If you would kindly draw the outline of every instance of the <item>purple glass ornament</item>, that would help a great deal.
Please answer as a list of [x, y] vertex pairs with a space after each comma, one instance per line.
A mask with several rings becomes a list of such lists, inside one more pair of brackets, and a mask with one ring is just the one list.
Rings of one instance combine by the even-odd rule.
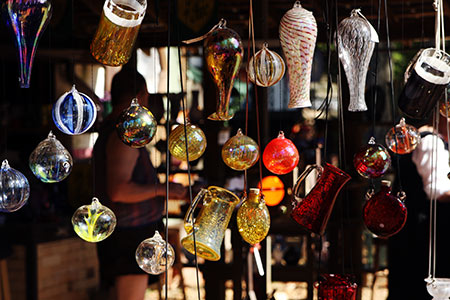
[[377, 178], [383, 175], [391, 165], [391, 158], [387, 149], [381, 145], [375, 143], [375, 140], [372, 136], [368, 144], [355, 154], [353, 161], [354, 166], [357, 171], [362, 177], [369, 178]]

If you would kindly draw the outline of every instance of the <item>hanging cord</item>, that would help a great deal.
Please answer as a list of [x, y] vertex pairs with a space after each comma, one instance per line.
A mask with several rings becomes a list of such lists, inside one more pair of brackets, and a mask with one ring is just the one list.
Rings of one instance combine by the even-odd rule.
[[6, 58], [2, 57], [2, 108], [1, 113], [2, 111], [3, 125], [3, 132], [4, 146], [2, 155], [3, 154], [7, 159], [7, 154], [8, 146], [7, 148], [8, 134], [8, 129], [7, 131], [9, 121], [10, 119], [6, 114], [7, 103], [6, 98], [6, 82], [5, 84], [6, 78], [6, 70], [5, 63], [6, 65], [5, 59]]
[[169, 183], [170, 169], [169, 171], [170, 163], [169, 141], [170, 127], [170, 58], [171, 36], [171, 10], [172, 0], [168, 0], [168, 20], [167, 24], [168, 28], [167, 39], [167, 74], [166, 107], [167, 111], [166, 112], [166, 192], [165, 207], [166, 205], [165, 214], [166, 225], [165, 228], [165, 238], [166, 242], [165, 249], [165, 290], [165, 299], [168, 300], [168, 266], [167, 262], [168, 246], [168, 209], [169, 205], [168, 201], [169, 197]]
[[[95, 153], [96, 152], [92, 151], [92, 157], [90, 163], [91, 163], [92, 173], [92, 182], [93, 186], [92, 190], [93, 196], [96, 196], [96, 182], [95, 163]], [[94, 70], [94, 66], [92, 63], [91, 65], [91, 91], [94, 91], [94, 73], [93, 68]], [[96, 110], [96, 107], [95, 108]]]

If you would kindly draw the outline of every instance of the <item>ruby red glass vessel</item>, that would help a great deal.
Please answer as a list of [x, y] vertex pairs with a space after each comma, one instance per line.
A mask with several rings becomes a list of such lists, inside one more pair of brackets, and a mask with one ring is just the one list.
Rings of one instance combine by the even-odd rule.
[[355, 300], [357, 292], [357, 284], [351, 280], [351, 276], [335, 274], [322, 274], [321, 276], [323, 279], [319, 281], [316, 285], [318, 289], [318, 300]]

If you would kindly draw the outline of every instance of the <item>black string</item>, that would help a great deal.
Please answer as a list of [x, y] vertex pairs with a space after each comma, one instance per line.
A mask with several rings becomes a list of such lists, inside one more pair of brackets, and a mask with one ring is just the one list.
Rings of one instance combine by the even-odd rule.
[[[92, 155], [91, 163], [92, 173], [93, 193], [94, 196], [96, 196], [96, 183], [95, 164], [95, 154], [93, 150]], [[91, 75], [92, 85], [91, 90], [94, 91], [94, 66], [95, 65], [91, 64]]]
[[7, 148], [8, 134], [7, 129], [10, 118], [7, 116], [6, 112], [8, 105], [8, 101], [6, 101], [6, 74], [5, 59], [6, 58], [2, 57], [2, 96], [2, 115], [3, 119], [2, 126], [3, 124], [4, 149], [3, 153], [7, 158], [7, 152], [8, 146]]
[[329, 6], [328, 0], [326, 0], [325, 3], [326, 8], [324, 14], [324, 19], [326, 20], [327, 36], [327, 44], [326, 42], [327, 50], [327, 92], [326, 96], [324, 100], [325, 122], [324, 143], [324, 153], [325, 161], [327, 158], [328, 142], [329, 111], [329, 107], [332, 97], [332, 85], [331, 64], [331, 60], [332, 52], [331, 54], [332, 31], [332, 26], [330, 25]]
[[165, 237], [166, 241], [165, 250], [165, 261], [166, 259], [165, 268], [165, 299], [168, 299], [168, 263], [167, 265], [168, 253], [168, 211], [169, 203], [168, 205], [169, 193], [169, 172], [170, 158], [169, 149], [170, 119], [170, 57], [171, 35], [171, 8], [172, 0], [168, 0], [168, 18], [167, 49], [167, 80], [166, 103], [167, 107], [166, 116], [166, 195], [165, 204], [166, 208], [165, 217], [166, 222], [165, 231]]

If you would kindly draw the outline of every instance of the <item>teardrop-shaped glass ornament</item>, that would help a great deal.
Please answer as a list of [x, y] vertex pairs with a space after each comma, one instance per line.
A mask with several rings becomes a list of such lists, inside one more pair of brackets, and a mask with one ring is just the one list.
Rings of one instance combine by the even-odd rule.
[[270, 216], [269, 211], [265, 203], [262, 195], [260, 189], [251, 188], [248, 197], [244, 199], [237, 212], [237, 224], [239, 232], [243, 239], [249, 244], [254, 245], [262, 241], [268, 234], [270, 227]]
[[283, 60], [280, 55], [268, 49], [268, 44], [264, 42], [263, 48], [256, 53], [250, 60], [248, 68], [249, 79], [255, 84], [255, 68], [256, 70], [256, 83], [258, 86], [267, 87], [274, 85], [280, 81], [284, 75], [285, 71], [285, 65]]
[[275, 174], [280, 175], [286, 174], [292, 171], [297, 165], [299, 161], [299, 155], [298, 151], [296, 147], [290, 139], [285, 138], [283, 131], [280, 131], [278, 137], [269, 142], [266, 147], [263, 153], [263, 162], [266, 168], [270, 171]]
[[407, 154], [412, 152], [417, 146], [420, 142], [421, 138], [419, 131], [413, 126], [406, 124], [404, 118], [401, 118], [400, 122], [394, 127], [390, 129], [387, 133], [385, 137], [385, 141], [388, 148], [395, 153], [400, 154]]
[[[136, 251], [135, 256], [137, 262], [140, 268], [146, 272], [150, 274], [157, 275], [165, 272], [167, 262], [167, 269], [173, 265], [175, 258], [175, 252], [172, 246], [165, 241], [161, 236], [157, 230], [153, 237], [147, 239], [141, 242]], [[167, 247], [167, 251], [168, 255], [166, 255], [166, 245]]]
[[206, 137], [203, 131], [198, 127], [194, 125], [188, 123], [186, 126], [182, 124], [177, 126], [169, 135], [169, 150], [172, 156], [180, 160], [185, 161], [187, 160], [186, 152], [186, 148], [185, 129], [186, 127], [187, 144], [189, 145], [187, 146], [189, 157], [189, 161], [195, 160], [201, 157], [205, 151], [207, 146], [207, 142]]
[[369, 178], [377, 178], [383, 175], [387, 171], [391, 164], [391, 158], [387, 149], [381, 145], [376, 143], [374, 137], [371, 137], [368, 144], [362, 148], [359, 152], [355, 154], [353, 161], [354, 166], [357, 171], [362, 177]]
[[133, 98], [130, 106], [121, 113], [116, 124], [116, 128], [119, 138], [127, 145], [133, 148], [141, 148], [150, 142], [153, 138], [156, 132], [157, 127], [157, 123], [153, 115], [146, 107], [139, 105], [137, 98]]
[[112, 210], [100, 203], [98, 199], [94, 197], [90, 205], [83, 205], [76, 210], [71, 219], [74, 230], [81, 239], [90, 242], [98, 242], [102, 241], [111, 235], [115, 228], [117, 222], [116, 217]]
[[30, 155], [29, 160], [29, 165], [34, 175], [43, 182], [48, 183], [60, 182], [66, 178], [70, 173], [72, 169], [73, 163], [72, 157], [67, 149], [62, 145], [60, 141], [56, 139], [55, 135], [50, 130], [48, 137], [40, 143]]
[[13, 212], [18, 210], [26, 204], [29, 197], [30, 190], [29, 183], [27, 179], [22, 173], [17, 170], [10, 167], [6, 158], [2, 163], [0, 171], [0, 212]]
[[251, 167], [258, 161], [259, 157], [259, 146], [254, 140], [247, 136], [242, 133], [241, 129], [238, 129], [237, 134], [226, 141], [222, 149], [222, 158], [225, 164], [231, 168], [238, 171], [242, 171], [247, 169]]
[[64, 93], [56, 102], [53, 106], [52, 111], [52, 117], [55, 124], [59, 130], [68, 135], [76, 135], [81, 134], [89, 130], [96, 120], [97, 114], [96, 104], [86, 94], [78, 92], [74, 84], [72, 88], [69, 92]]

